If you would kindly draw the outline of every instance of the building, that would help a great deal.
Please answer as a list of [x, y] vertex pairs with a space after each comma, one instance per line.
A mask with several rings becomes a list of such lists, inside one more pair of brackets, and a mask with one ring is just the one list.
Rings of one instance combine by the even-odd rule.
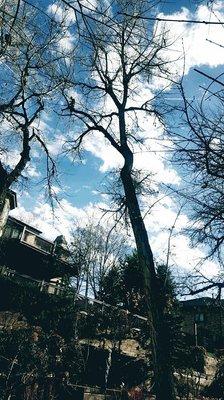
[[2, 218], [3, 223], [1, 227], [0, 248], [0, 263], [3, 273], [9, 273], [6, 271], [14, 271], [14, 273], [40, 282], [42, 288], [46, 287], [49, 292], [55, 293], [56, 288], [63, 286], [63, 282], [67, 276], [77, 276], [77, 268], [73, 265], [66, 241], [62, 235], [57, 237], [54, 241], [47, 240], [42, 236], [42, 232], [38, 229], [22, 221], [10, 216], [6, 217], [9, 210], [15, 208], [16, 204], [16, 194], [13, 192], [14, 203], [12, 200], [12, 192], [10, 192], [6, 201], [6, 205], [4, 209], [4, 218]]
[[196, 345], [203, 346], [208, 349], [220, 348], [224, 348], [224, 300], [220, 300], [208, 297], [202, 297], [181, 302], [182, 313], [183, 323], [183, 331], [189, 338], [192, 343]]

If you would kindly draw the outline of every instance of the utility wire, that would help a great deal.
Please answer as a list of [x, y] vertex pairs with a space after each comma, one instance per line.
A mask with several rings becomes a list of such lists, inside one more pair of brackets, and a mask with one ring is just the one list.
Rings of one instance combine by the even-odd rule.
[[[224, 21], [212, 21], [204, 20], [198, 21], [200, 20], [181, 19], [177, 19], [158, 17], [154, 16], [152, 17], [148, 17], [140, 15], [138, 15], [133, 16], [137, 19], [149, 20], [153, 21], [162, 22], [166, 22], [185, 23], [196, 24], [215, 25], [223, 25], [224, 27]], [[131, 17], [132, 16], [126, 13], [117, 13], [129, 17]]]
[[[134, 14], [134, 18], [154, 21], [161, 22], [165, 22], [186, 23], [195, 24], [216, 25], [224, 25], [224, 21], [214, 21], [204, 20], [200, 21], [196, 20], [177, 19], [158, 17], [154, 16], [150, 17], [145, 17], [141, 15], [135, 15]], [[70, 3], [66, 0], [62, 0], [62, 1], [67, 7], [71, 8], [75, 12], [82, 15], [82, 11], [81, 11], [76, 7]], [[95, 16], [93, 16], [87, 13], [90, 11], [94, 11], [92, 9], [84, 5], [81, 6], [87, 11], [86, 17], [91, 19], [93, 20], [97, 20]], [[117, 15], [123, 15], [129, 17], [133, 17], [133, 15], [127, 14], [129, 13], [124, 13], [118, 12]], [[27, 0], [23, 0], [24, 2], [25, 3], [29, 5], [38, 9], [37, 7], [32, 4]], [[100, 15], [104, 14], [103, 13], [98, 11], [99, 16]], [[99, 20], [98, 21], [98, 22], [103, 24], [103, 22]]]

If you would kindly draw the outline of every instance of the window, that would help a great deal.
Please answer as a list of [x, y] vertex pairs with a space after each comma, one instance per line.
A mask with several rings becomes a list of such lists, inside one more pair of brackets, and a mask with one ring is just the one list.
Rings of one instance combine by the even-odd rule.
[[20, 236], [20, 231], [18, 229], [14, 228], [13, 228], [11, 232], [11, 238], [18, 239]]
[[21, 233], [20, 230], [13, 226], [7, 226], [5, 229], [4, 233], [4, 237], [8, 239], [10, 238], [14, 239], [18, 239], [19, 238]]
[[195, 315], [195, 322], [204, 322], [204, 314], [203, 313], [199, 313]]

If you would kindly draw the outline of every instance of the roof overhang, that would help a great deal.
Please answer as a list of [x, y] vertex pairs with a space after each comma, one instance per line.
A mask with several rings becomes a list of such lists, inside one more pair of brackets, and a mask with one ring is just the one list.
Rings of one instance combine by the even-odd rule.
[[[38, 229], [25, 222], [22, 221], [10, 215], [9, 215], [8, 219], [9, 221], [21, 226], [24, 228], [25, 227], [29, 230], [34, 234], [38, 235], [38, 236], [42, 234], [42, 233], [43, 232]], [[53, 242], [52, 243], [53, 245]]]

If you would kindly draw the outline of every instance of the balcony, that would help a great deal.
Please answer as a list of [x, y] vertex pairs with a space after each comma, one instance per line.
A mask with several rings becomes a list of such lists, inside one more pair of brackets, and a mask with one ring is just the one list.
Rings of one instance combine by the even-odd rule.
[[22, 243], [42, 252], [43, 253], [48, 254], [52, 254], [54, 246], [55, 245], [51, 242], [35, 234], [26, 228], [25, 227], [20, 240], [21, 242]]
[[48, 281], [52, 278], [69, 274], [77, 275], [77, 268], [74, 264], [70, 253], [62, 236], [57, 237], [54, 242], [46, 239], [40, 235], [42, 232], [28, 224], [15, 218], [9, 217], [2, 238], [0, 253], [0, 265], [4, 265], [19, 272], [33, 277], [42, 280]]

